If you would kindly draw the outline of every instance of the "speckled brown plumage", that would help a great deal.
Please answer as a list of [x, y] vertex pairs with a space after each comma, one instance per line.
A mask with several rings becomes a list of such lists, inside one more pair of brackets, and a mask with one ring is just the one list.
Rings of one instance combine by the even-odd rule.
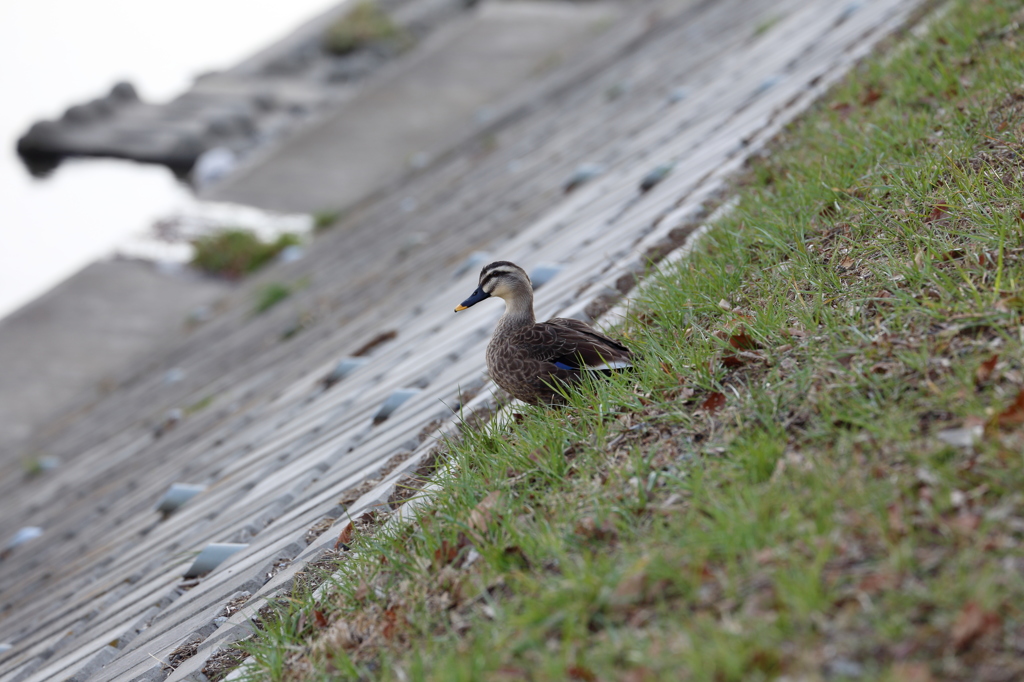
[[506, 312], [499, 321], [486, 352], [488, 370], [493, 380], [513, 396], [528, 403], [558, 404], [565, 400], [556, 387], [567, 387], [579, 382], [584, 373], [597, 371], [604, 372], [631, 366], [632, 353], [628, 348], [598, 332], [585, 323], [576, 319], [555, 318], [543, 323], [536, 323], [533, 310], [533, 290], [529, 278], [522, 269], [509, 262], [501, 261], [484, 266], [480, 276], [480, 285], [473, 295], [455, 310], [465, 309], [490, 296], [502, 297], [506, 303]]

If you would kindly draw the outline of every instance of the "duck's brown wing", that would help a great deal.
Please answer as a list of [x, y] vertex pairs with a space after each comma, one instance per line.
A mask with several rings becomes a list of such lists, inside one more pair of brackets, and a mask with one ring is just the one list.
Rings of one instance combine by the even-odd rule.
[[625, 355], [627, 359], [632, 357], [632, 352], [629, 348], [622, 344], [599, 332], [585, 322], [571, 318], [552, 318], [544, 324], [551, 324], [566, 328], [583, 335], [594, 339], [603, 345], [617, 350]]
[[577, 373], [586, 370], [608, 370], [625, 368], [632, 365], [632, 353], [627, 347], [603, 335], [581, 321], [564, 318], [555, 318], [545, 323], [535, 324], [530, 330], [531, 355], [539, 360], [551, 363], [559, 369]]

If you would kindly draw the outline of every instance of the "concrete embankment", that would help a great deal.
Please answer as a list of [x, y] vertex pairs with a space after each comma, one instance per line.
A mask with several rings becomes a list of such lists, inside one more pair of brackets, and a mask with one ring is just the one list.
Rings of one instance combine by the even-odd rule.
[[32, 459], [31, 437], [40, 429], [61, 427], [58, 418], [74, 404], [80, 410], [123, 382], [137, 365], [182, 341], [187, 336], [186, 322], [191, 312], [230, 290], [227, 284], [185, 272], [166, 274], [150, 263], [111, 259], [90, 265], [44, 295], [0, 321], [0, 419], [0, 461], [7, 465], [4, 472], [15, 472], [22, 458]]
[[[59, 458], [62, 466], [27, 481], [10, 474], [0, 479], [0, 537], [12, 537], [19, 527], [40, 527], [43, 535], [9, 551], [0, 565], [0, 641], [11, 645], [0, 657], [1, 680], [203, 680], [225, 645], [248, 634], [252, 617], [269, 597], [289, 587], [300, 570], [335, 553], [335, 519], [392, 511], [396, 480], [430, 460], [438, 430], [455, 428], [452, 408], [485, 409], [492, 391], [483, 381], [483, 349], [499, 309], [483, 304], [455, 318], [450, 309], [475, 287], [476, 272], [457, 268], [472, 251], [483, 250], [528, 267], [552, 263], [558, 273], [537, 292], [538, 315], [598, 316], [629, 290], [649, 261], [682, 246], [721, 196], [729, 177], [865, 53], [905, 22], [916, 3], [874, 0], [844, 6], [825, 0], [630, 3], [558, 64], [528, 72], [513, 93], [498, 97], [488, 122], [464, 118], [465, 131], [446, 129], [448, 149], [428, 157], [426, 167], [375, 175], [383, 185], [353, 194], [354, 208], [297, 263], [278, 264], [224, 297], [219, 313], [120, 387], [33, 443], [42, 453]], [[311, 153], [300, 185], [331, 177], [349, 144], [340, 114], [294, 139]], [[281, 168], [300, 169], [302, 157], [285, 144], [242, 174], [269, 197]], [[195, 554], [212, 543], [243, 545], [222, 564], [198, 579], [183, 578]], [[175, 482], [205, 486], [201, 492], [165, 518], [152, 509], [158, 497]], [[253, 297], [261, 285], [286, 282], [296, 293], [263, 315], [253, 315]], [[347, 355], [365, 362], [327, 388], [321, 380]], [[566, 194], [564, 184], [582, 164], [589, 164], [589, 180]], [[402, 389], [406, 400], [385, 419], [379, 410]], [[162, 380], [169, 368], [179, 368], [183, 377], [172, 385]], [[176, 421], [164, 418], [173, 407], [182, 410]]]

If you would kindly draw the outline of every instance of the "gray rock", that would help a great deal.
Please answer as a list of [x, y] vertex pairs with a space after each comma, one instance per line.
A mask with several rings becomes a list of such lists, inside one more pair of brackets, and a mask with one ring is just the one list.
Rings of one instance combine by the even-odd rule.
[[782, 81], [783, 77], [776, 74], [767, 77], [759, 84], [755, 91], [755, 95], [761, 94], [772, 88]]
[[564, 265], [556, 263], [539, 263], [533, 268], [529, 274], [530, 279], [534, 289], [538, 289], [550, 281], [564, 269]]
[[673, 89], [669, 94], [668, 99], [669, 104], [675, 104], [685, 99], [689, 96], [689, 90], [684, 87]]
[[373, 423], [378, 424], [386, 420], [406, 401], [420, 393], [422, 389], [416, 388], [404, 388], [393, 391], [384, 402], [374, 417]]
[[320, 381], [327, 389], [336, 384], [369, 362], [369, 358], [359, 357], [352, 357], [340, 360], [334, 368]]
[[27, 543], [43, 535], [44, 531], [41, 527], [29, 526], [18, 530], [5, 546], [5, 551], [12, 550], [17, 547]]
[[166, 515], [171, 514], [201, 492], [205, 491], [206, 486], [202, 485], [178, 483], [174, 483], [169, 488], [155, 505], [155, 510]]
[[55, 470], [60, 467], [61, 462], [58, 457], [50, 456], [46, 456], [38, 458], [38, 464], [40, 471], [47, 472]]
[[196, 557], [189, 569], [184, 573], [183, 578], [194, 578], [209, 572], [214, 569], [235, 553], [249, 546], [244, 543], [210, 543]]
[[563, 191], [567, 193], [571, 192], [586, 183], [601, 175], [606, 171], [605, 167], [597, 164], [580, 164], [566, 180], [563, 184]]
[[291, 263], [302, 259], [305, 255], [305, 251], [301, 246], [293, 244], [283, 249], [277, 256], [277, 260], [282, 263]]
[[180, 368], [176, 367], [170, 369], [164, 374], [163, 381], [165, 384], [169, 385], [181, 382], [185, 377], [185, 371]]
[[670, 162], [658, 166], [647, 173], [641, 181], [639, 188], [641, 192], [646, 192], [660, 183], [671, 174], [674, 168], [675, 164]]
[[88, 103], [86, 104], [74, 105], [68, 108], [62, 116], [61, 121], [73, 125], [82, 125], [91, 123], [103, 117], [105, 113], [102, 109], [97, 107], [94, 103]]
[[195, 308], [189, 313], [188, 320], [193, 323], [203, 323], [209, 321], [213, 316], [213, 311], [211, 307], [207, 305], [202, 305]]
[[57, 122], [44, 120], [33, 124], [27, 132], [18, 142], [18, 151], [22, 154], [38, 151], [43, 152], [56, 150], [60, 145], [62, 138], [62, 128]]
[[113, 86], [108, 97], [110, 99], [120, 103], [131, 103], [138, 102], [140, 98], [135, 88], [130, 82], [122, 81]]
[[490, 253], [483, 251], [477, 251], [472, 253], [458, 266], [452, 276], [458, 278], [470, 271], [474, 271], [486, 264], [494, 260]]
[[864, 674], [864, 667], [858, 662], [843, 658], [837, 658], [825, 664], [825, 673], [828, 678], [861, 678]]

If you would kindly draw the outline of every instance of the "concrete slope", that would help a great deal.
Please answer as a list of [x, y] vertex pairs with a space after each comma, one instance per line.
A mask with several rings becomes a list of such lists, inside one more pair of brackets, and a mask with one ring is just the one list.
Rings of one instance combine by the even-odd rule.
[[618, 5], [524, 2], [490, 2], [431, 36], [415, 54], [322, 120], [290, 137], [286, 143], [259, 157], [257, 161], [207, 192], [208, 198], [240, 202], [276, 210], [313, 212], [346, 208], [410, 167], [423, 166], [452, 146], [452, 142], [480, 129], [495, 115], [500, 102], [519, 86], [542, 76], [607, 29], [622, 12]]
[[90, 265], [38, 299], [0, 320], [0, 402], [0, 461], [16, 465], [26, 453], [26, 443], [35, 431], [56, 417], [75, 400], [93, 402], [116, 385], [126, 369], [148, 357], [162, 353], [185, 338], [185, 319], [193, 308], [229, 291], [229, 285], [185, 273], [162, 273], [148, 263], [113, 260]]
[[[707, 3], [644, 5], [650, 28], [643, 40], [625, 42], [616, 59], [497, 127], [362, 208], [317, 242], [309, 258], [268, 271], [253, 287], [272, 280], [304, 281], [306, 289], [263, 316], [251, 315], [251, 288], [229, 295], [223, 312], [165, 358], [186, 371], [185, 380], [168, 388], [156, 370], [143, 373], [41, 444], [65, 460], [61, 469], [26, 483], [8, 475], [0, 479], [0, 537], [28, 524], [45, 529], [42, 537], [15, 549], [0, 565], [0, 641], [12, 644], [0, 657], [0, 680], [202, 680], [206, 661], [223, 645], [249, 633], [247, 621], [268, 597], [289, 586], [297, 571], [331, 551], [337, 529], [316, 536], [336, 518], [389, 509], [394, 478], [428, 458], [438, 428], [452, 428], [452, 408], [475, 409], [489, 401], [483, 377], [483, 349], [500, 306], [483, 304], [455, 317], [451, 307], [475, 287], [476, 272], [452, 273], [467, 252], [483, 247], [527, 267], [554, 261], [563, 269], [537, 293], [538, 315], [597, 316], [630, 287], [652, 256], [682, 245], [737, 169], [876, 43], [905, 21], [915, 4], [897, 0], [869, 0], [845, 7], [826, 0], [719, 0]], [[213, 541], [247, 545], [199, 581], [181, 579], [195, 552]], [[151, 510], [154, 501], [174, 481], [204, 484], [207, 489], [165, 520]], [[327, 390], [319, 382], [339, 358], [361, 351], [366, 364]], [[601, 163], [607, 171], [566, 196], [560, 185], [580, 162]], [[164, 409], [192, 405], [183, 421], [157, 437], [152, 429]], [[420, 389], [384, 421], [374, 417], [396, 389]], [[637, 189], [651, 171], [668, 163], [675, 167], [646, 193]]]

